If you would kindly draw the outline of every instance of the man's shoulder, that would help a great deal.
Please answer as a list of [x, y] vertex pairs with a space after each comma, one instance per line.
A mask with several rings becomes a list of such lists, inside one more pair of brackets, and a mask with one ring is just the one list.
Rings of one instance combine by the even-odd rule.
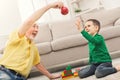
[[12, 36], [17, 34], [18, 33], [18, 29], [16, 29], [12, 31], [9, 36]]

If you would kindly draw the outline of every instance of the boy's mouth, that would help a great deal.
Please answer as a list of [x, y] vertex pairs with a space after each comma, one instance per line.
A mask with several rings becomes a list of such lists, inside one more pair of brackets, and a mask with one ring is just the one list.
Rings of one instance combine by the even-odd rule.
[[86, 30], [86, 32], [89, 32], [89, 30]]

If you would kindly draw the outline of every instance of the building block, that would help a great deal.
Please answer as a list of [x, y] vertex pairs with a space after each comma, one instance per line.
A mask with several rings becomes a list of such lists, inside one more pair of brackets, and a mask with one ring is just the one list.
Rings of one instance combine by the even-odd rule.
[[62, 80], [67, 80], [71, 78], [77, 77], [78, 76], [78, 72], [76, 70], [73, 74], [72, 69], [72, 68], [69, 64], [62, 73]]
[[74, 72], [74, 77], [77, 77], [78, 76], [78, 72]]

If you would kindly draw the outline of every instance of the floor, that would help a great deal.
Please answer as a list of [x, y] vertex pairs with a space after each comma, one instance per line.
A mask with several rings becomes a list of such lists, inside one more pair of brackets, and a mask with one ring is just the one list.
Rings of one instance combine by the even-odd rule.
[[[117, 73], [109, 75], [103, 78], [97, 79], [94, 75], [83, 79], [80, 79], [79, 77], [67, 79], [68, 80], [120, 80], [120, 72], [117, 72]], [[46, 76], [42, 75], [43, 76], [40, 76], [28, 79], [29, 80], [49, 80]], [[113, 60], [113, 65], [120, 65], [120, 58], [118, 58], [116, 59]], [[52, 73], [55, 74], [61, 74], [61, 70], [60, 72]], [[56, 80], [62, 80], [62, 78], [58, 78], [60, 79], [53, 79]], [[74, 72], [74, 69], [73, 70]]]

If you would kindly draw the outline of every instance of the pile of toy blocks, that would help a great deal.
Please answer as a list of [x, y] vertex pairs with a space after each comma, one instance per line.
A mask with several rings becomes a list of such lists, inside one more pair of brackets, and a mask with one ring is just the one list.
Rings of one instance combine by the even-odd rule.
[[64, 71], [62, 73], [62, 79], [64, 80], [68, 80], [69, 78], [73, 78], [78, 76], [78, 72], [74, 72], [73, 74], [72, 69], [72, 68], [69, 64]]

